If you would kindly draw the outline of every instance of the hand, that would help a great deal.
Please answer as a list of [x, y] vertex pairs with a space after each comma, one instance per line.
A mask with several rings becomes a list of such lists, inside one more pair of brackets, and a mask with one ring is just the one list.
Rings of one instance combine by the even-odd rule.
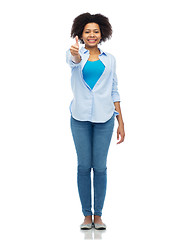
[[123, 126], [122, 124], [118, 126], [117, 133], [117, 140], [119, 140], [119, 134], [121, 136], [121, 140], [118, 142], [116, 143], [118, 144], [122, 143], [124, 140], [125, 136], [124, 125]]
[[74, 56], [79, 56], [79, 49], [78, 36], [76, 36], [75, 39], [76, 43], [70, 47], [70, 51], [73, 57]]

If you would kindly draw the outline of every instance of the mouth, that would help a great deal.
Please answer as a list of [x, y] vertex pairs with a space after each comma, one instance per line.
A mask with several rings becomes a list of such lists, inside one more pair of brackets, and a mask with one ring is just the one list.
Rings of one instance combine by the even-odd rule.
[[94, 43], [97, 42], [97, 39], [88, 39], [89, 44], [90, 43]]

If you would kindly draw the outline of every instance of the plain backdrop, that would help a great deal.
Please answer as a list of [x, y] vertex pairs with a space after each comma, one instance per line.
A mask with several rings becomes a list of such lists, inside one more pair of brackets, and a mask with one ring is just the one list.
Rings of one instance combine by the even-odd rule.
[[[188, 17], [187, 0], [167, 0], [85, 1], [35, 0], [21, 1], [1, 0], [0, 5], [0, 236], [0, 240], [13, 239], [88, 239], [157, 239], [187, 239], [188, 211], [188, 108], [188, 33], [187, 29]], [[100, 48], [114, 55], [117, 63], [118, 86], [121, 99], [121, 105], [126, 135], [124, 143], [117, 145], [116, 133], [118, 124], [116, 120], [113, 136], [108, 156], [108, 178], [107, 193], [102, 217], [108, 228], [106, 232], [100, 235], [95, 232], [89, 237], [78, 230], [83, 220], [76, 182], [76, 154], [70, 128], [70, 119], [69, 104], [73, 97], [70, 82], [70, 69], [65, 60], [65, 52], [75, 42], [70, 37], [71, 26], [74, 18], [83, 12], [100, 13], [108, 17], [113, 27], [112, 39], [102, 44]]]

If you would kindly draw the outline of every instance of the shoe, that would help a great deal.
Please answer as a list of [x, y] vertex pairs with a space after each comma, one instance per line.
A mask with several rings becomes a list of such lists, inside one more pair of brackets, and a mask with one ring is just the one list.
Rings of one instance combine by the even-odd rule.
[[98, 230], [106, 230], [106, 225], [104, 224], [95, 224], [94, 222], [94, 228]]
[[90, 224], [81, 224], [80, 227], [81, 230], [88, 230], [92, 228], [92, 223]]

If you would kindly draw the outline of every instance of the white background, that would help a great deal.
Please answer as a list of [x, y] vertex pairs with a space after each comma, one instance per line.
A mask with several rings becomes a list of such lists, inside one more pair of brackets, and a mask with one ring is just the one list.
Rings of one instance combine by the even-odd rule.
[[[22, 1], [2, 0], [0, 4], [0, 239], [36, 239], [125, 239], [129, 240], [148, 239], [187, 239], [188, 213], [188, 123], [188, 90], [187, 86], [188, 76], [188, 33], [187, 28], [188, 18], [186, 2], [182, 0], [104, 1], [46, 1], [42, 0]], [[124, 143], [116, 145], [117, 120], [108, 157], [108, 185], [102, 220], [107, 224], [107, 230], [104, 234], [97, 231], [85, 233], [80, 232], [79, 227], [83, 220], [76, 184], [76, 154], [71, 134], [69, 106], [72, 96], [70, 81], [70, 69], [65, 60], [65, 51], [75, 42], [70, 37], [71, 26], [74, 18], [83, 12], [102, 13], [108, 17], [113, 27], [113, 38], [99, 47], [116, 56], [121, 105], [126, 135]]]

